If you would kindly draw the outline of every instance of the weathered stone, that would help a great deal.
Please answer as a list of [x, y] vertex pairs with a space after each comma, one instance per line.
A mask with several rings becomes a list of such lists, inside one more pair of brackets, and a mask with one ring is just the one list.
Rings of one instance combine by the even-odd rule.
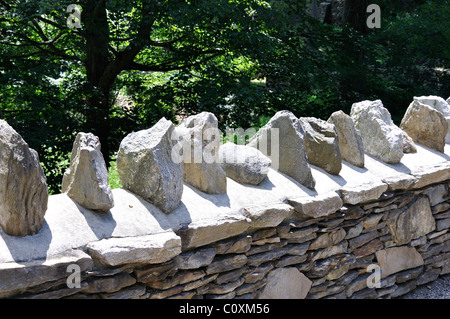
[[450, 218], [447, 218], [443, 219], [439, 219], [437, 222], [436, 226], [436, 230], [439, 231], [450, 228]]
[[102, 293], [101, 296], [102, 299], [137, 299], [140, 297], [145, 295], [146, 291], [145, 285], [132, 285], [134, 286], [124, 288], [119, 291], [112, 293], [107, 293], [109, 294]]
[[295, 268], [291, 267], [286, 268], [279, 268], [271, 271], [268, 276], [266, 286], [261, 291], [258, 297], [260, 299], [304, 299], [310, 290], [312, 283], [309, 279]]
[[270, 251], [262, 253], [254, 254], [247, 257], [247, 260], [248, 266], [255, 267], [257, 267], [262, 264], [266, 262], [271, 261], [278, 259], [287, 253], [283, 250], [279, 249], [275, 249]]
[[344, 229], [341, 228], [334, 231], [325, 233], [321, 235], [313, 241], [309, 247], [310, 250], [314, 250], [324, 248], [335, 245], [336, 244], [340, 242], [346, 237], [346, 233]]
[[200, 288], [201, 289], [207, 285], [209, 283], [215, 280], [219, 275], [220, 274], [214, 274], [212, 275], [203, 277], [198, 280], [191, 282], [189, 282], [184, 285], [183, 291], [188, 291]]
[[291, 215], [294, 210], [292, 206], [282, 203], [274, 204], [268, 206], [260, 206], [246, 207], [244, 210], [244, 215], [251, 220], [251, 224], [250, 228], [253, 229], [269, 227], [275, 227], [277, 226], [290, 215]]
[[412, 247], [403, 246], [401, 247], [394, 247], [382, 250], [375, 252], [378, 264], [381, 268], [381, 277], [385, 278], [390, 275], [404, 270], [418, 267], [423, 265], [424, 262], [421, 255]]
[[201, 267], [209, 265], [212, 261], [216, 254], [216, 248], [212, 247], [210, 248], [200, 249], [182, 253], [174, 258], [175, 265], [179, 269], [197, 269]]
[[279, 233], [279, 237], [285, 239], [298, 239], [309, 238], [309, 235], [314, 234], [315, 234], [319, 227], [315, 226], [309, 226], [311, 227], [307, 227], [299, 229], [293, 229], [293, 230], [286, 233]]
[[339, 244], [325, 248], [321, 250], [319, 250], [312, 254], [312, 256], [311, 261], [315, 261], [321, 259], [327, 258], [331, 256], [340, 254], [347, 253], [348, 242], [344, 240], [339, 243]]
[[264, 154], [270, 158], [272, 162], [272, 167], [289, 176], [301, 184], [311, 189], [315, 187], [315, 180], [312, 175], [310, 166], [307, 160], [304, 144], [304, 132], [300, 122], [290, 111], [279, 111], [273, 116], [269, 122], [256, 133], [250, 140], [248, 146], [254, 147], [258, 149]]
[[403, 135], [401, 130], [393, 123], [389, 111], [385, 108], [379, 99], [374, 101], [364, 101], [353, 104], [351, 110], [351, 116], [355, 124], [355, 127], [361, 135], [363, 141], [364, 149], [366, 153], [387, 163], [399, 163], [403, 155]]
[[6, 234], [16, 236], [24, 236], [36, 234], [41, 228], [43, 224], [48, 202], [48, 192], [45, 174], [39, 162], [39, 158], [37, 152], [29, 147], [23, 139], [6, 121], [0, 119], [0, 225]]
[[250, 225], [249, 220], [241, 214], [233, 213], [229, 215], [224, 215], [218, 218], [208, 218], [206, 217], [200, 220], [193, 222], [177, 231], [177, 233], [182, 239], [182, 244], [184, 250], [201, 246], [216, 242], [224, 239], [242, 234]]
[[440, 112], [427, 105], [423, 104], [417, 100], [414, 100], [409, 106], [401, 122], [400, 126], [415, 142], [440, 152], [444, 152], [445, 140], [448, 130], [448, 124], [443, 114]]
[[367, 285], [367, 281], [369, 276], [369, 274], [364, 274], [359, 276], [350, 283], [345, 289], [347, 298], [349, 298], [356, 292], [364, 289], [368, 287]]
[[143, 268], [134, 269], [134, 274], [138, 282], [144, 283], [159, 280], [163, 280], [169, 276], [174, 274], [178, 270], [175, 267], [175, 263], [172, 259], [171, 261], [164, 263], [155, 265], [147, 266]]
[[254, 283], [259, 281], [263, 279], [274, 267], [272, 263], [268, 263], [268, 264], [256, 268], [252, 268], [249, 273], [245, 274], [244, 277], [245, 283]]
[[393, 237], [393, 239], [397, 245], [403, 245], [409, 243], [411, 240], [416, 239], [436, 229], [436, 225], [430, 207], [428, 197], [421, 197], [400, 211], [400, 213], [396, 214], [391, 218], [387, 219], [387, 225], [389, 230]]
[[412, 281], [408, 281], [407, 283], [400, 285], [399, 284], [397, 288], [391, 295], [391, 297], [394, 298], [398, 297], [407, 293], [415, 289], [417, 285], [415, 281], [413, 279]]
[[363, 229], [364, 224], [362, 223], [364, 222], [361, 222], [356, 225], [348, 230], [345, 239], [351, 239], [356, 237], [360, 235]]
[[167, 232], [163, 233], [136, 237], [116, 238], [111, 238], [89, 243], [87, 246], [88, 253], [103, 264], [110, 266], [114, 266], [131, 263], [148, 263], [153, 264], [166, 262], [181, 253], [181, 241], [179, 237], [172, 232]]
[[162, 280], [155, 281], [146, 283], [147, 286], [155, 289], [164, 290], [172, 288], [176, 286], [186, 284], [186, 283], [198, 280], [202, 278], [206, 275], [204, 271], [200, 270], [186, 271], [185, 270], [176, 273], [173, 277]]
[[241, 268], [223, 273], [219, 273], [221, 274], [216, 278], [215, 283], [220, 284], [222, 284], [238, 280], [241, 277], [246, 273], [248, 272], [248, 268], [244, 267]]
[[136, 283], [136, 279], [131, 276], [130, 274], [126, 273], [122, 273], [113, 276], [103, 277], [97, 277], [89, 278], [87, 282], [88, 283], [87, 288], [82, 292], [89, 293], [109, 293], [116, 292], [125, 287], [131, 286]]
[[185, 182], [202, 191], [211, 194], [219, 194], [226, 193], [227, 184], [225, 172], [219, 162], [220, 134], [218, 128], [218, 121], [215, 115], [209, 112], [203, 112], [196, 115], [190, 116], [175, 128], [173, 139], [178, 141], [182, 147], [182, 155], [184, 166], [184, 172], [183, 177]]
[[307, 257], [306, 255], [301, 256], [285, 255], [275, 261], [274, 262], [275, 267], [280, 268], [297, 264], [300, 264], [306, 261]]
[[441, 185], [434, 186], [426, 189], [423, 193], [423, 194], [427, 195], [430, 201], [430, 206], [434, 206], [446, 200], [450, 195], [448, 191], [448, 187], [444, 184], [439, 184]]
[[357, 185], [346, 185], [339, 189], [338, 192], [343, 200], [344, 204], [351, 204], [353, 205], [366, 202], [372, 200], [378, 199], [381, 195], [383, 193], [387, 190], [388, 186], [384, 183], [380, 181], [368, 181], [366, 182], [362, 182]]
[[266, 285], [266, 280], [262, 280], [258, 282], [253, 284], [245, 284], [245, 283], [236, 289], [236, 295], [239, 296], [251, 293], [253, 293], [260, 289]]
[[226, 176], [240, 183], [258, 185], [266, 178], [271, 162], [271, 160], [261, 152], [255, 148], [242, 145], [238, 145], [229, 142], [219, 147], [219, 161], [226, 174]]
[[351, 117], [346, 114], [342, 111], [333, 112], [327, 122], [334, 124], [337, 134], [339, 147], [342, 159], [356, 166], [360, 167], [364, 167], [364, 148], [361, 136], [359, 132], [355, 128], [354, 122]]
[[85, 272], [93, 267], [93, 262], [90, 256], [79, 250], [73, 250], [61, 255], [50, 257], [45, 260], [35, 260], [26, 262], [14, 263], [0, 263], [0, 298], [10, 297], [24, 292], [31, 287], [39, 286], [47, 282], [54, 281], [59, 279], [66, 278], [71, 274], [67, 272], [69, 265], [73, 264], [78, 265], [81, 272]]
[[253, 242], [255, 242], [265, 238], [271, 237], [277, 234], [276, 228], [266, 228], [268, 229], [264, 229], [258, 230], [253, 233], [252, 234], [252, 238]]
[[244, 253], [248, 251], [251, 247], [252, 243], [252, 237], [249, 235], [245, 235], [236, 238], [228, 239], [220, 241], [214, 244], [216, 251], [217, 254], [231, 254]]
[[121, 182], [124, 188], [142, 197], [146, 200], [152, 203], [166, 213], [170, 213], [180, 204], [183, 191], [183, 167], [182, 163], [177, 163], [172, 160], [171, 153], [173, 146], [171, 135], [174, 129], [172, 122], [162, 118], [152, 128], [128, 134], [121, 142], [117, 159], [117, 167]]
[[90, 133], [83, 133], [78, 133], [72, 149], [72, 153], [69, 167], [64, 174], [62, 182], [62, 192], [65, 193], [77, 203], [85, 208], [105, 212], [114, 207], [114, 201], [111, 189], [108, 183], [108, 172], [104, 158], [101, 152], [101, 145], [98, 137]]
[[353, 253], [356, 258], [361, 258], [367, 256], [368, 256], [379, 250], [383, 248], [383, 243], [379, 239], [375, 239], [364, 245], [356, 249], [355, 249]]
[[422, 285], [431, 282], [435, 281], [437, 279], [441, 272], [441, 269], [439, 268], [430, 268], [430, 269], [426, 271], [417, 278], [417, 285]]
[[208, 275], [211, 274], [228, 271], [239, 268], [243, 266], [247, 263], [247, 257], [244, 255], [241, 254], [237, 255], [232, 255], [216, 257], [210, 265], [206, 267], [206, 272]]
[[450, 161], [446, 161], [438, 164], [429, 165], [425, 165], [418, 168], [412, 170], [411, 173], [416, 179], [416, 181], [412, 187], [412, 189], [419, 189], [429, 185], [445, 181], [450, 179]]
[[[427, 105], [438, 111], [442, 113], [446, 120], [449, 128], [450, 128], [450, 107], [449, 103], [442, 98], [438, 96], [422, 96], [420, 97], [414, 97], [414, 100], [416, 100], [423, 104]], [[450, 143], [450, 133], [447, 133], [446, 137], [445, 139], [446, 143]]]
[[416, 278], [420, 275], [423, 270], [423, 266], [419, 266], [419, 267], [407, 270], [402, 272], [396, 273], [395, 277], [395, 281], [397, 284], [401, 284], [408, 281]]
[[342, 159], [339, 147], [337, 134], [333, 124], [311, 117], [304, 117], [299, 118], [305, 133], [305, 149], [308, 160], [311, 164], [315, 165], [334, 175], [338, 175], [342, 168]]
[[208, 284], [208, 289], [207, 293], [210, 294], [225, 294], [229, 293], [233, 291], [244, 283], [244, 279], [243, 278], [239, 278], [238, 280], [224, 284], [221, 285], [212, 283]]
[[[334, 256], [315, 262], [313, 266], [307, 273], [309, 278], [321, 278], [326, 276], [332, 272], [341, 268], [345, 266], [349, 266], [355, 262], [355, 257], [351, 254], [347, 254], [342, 256]], [[331, 280], [333, 279], [328, 279]]]
[[288, 199], [288, 203], [294, 207], [295, 211], [303, 215], [311, 217], [316, 218], [329, 215], [334, 213], [339, 210], [343, 206], [343, 202], [340, 196], [335, 192], [331, 192], [327, 193], [314, 196], [307, 196], [296, 198], [292, 198]]
[[413, 176], [406, 174], [401, 173], [397, 174], [382, 178], [382, 182], [386, 183], [388, 186], [388, 191], [406, 190], [410, 189], [415, 182], [416, 182], [416, 178]]
[[412, 139], [406, 132], [402, 131], [403, 148], [403, 152], [406, 153], [417, 153], [417, 148], [413, 140]]

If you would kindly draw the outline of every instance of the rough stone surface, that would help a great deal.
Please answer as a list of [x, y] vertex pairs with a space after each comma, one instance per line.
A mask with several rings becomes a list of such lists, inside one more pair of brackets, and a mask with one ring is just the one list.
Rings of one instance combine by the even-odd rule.
[[62, 192], [65, 193], [80, 205], [88, 209], [96, 210], [105, 212], [114, 207], [114, 201], [111, 189], [108, 183], [108, 171], [101, 150], [99, 138], [91, 133], [85, 133], [79, 132], [73, 145], [70, 166], [63, 175], [62, 186]]
[[251, 138], [248, 145], [249, 146], [259, 149], [262, 153], [270, 158], [272, 162], [272, 167], [289, 176], [301, 184], [311, 189], [315, 187], [315, 180], [312, 175], [310, 166], [307, 160], [304, 143], [304, 132], [300, 122], [290, 111], [278, 111], [267, 124], [258, 131], [256, 135]]
[[219, 147], [219, 161], [226, 174], [226, 176], [240, 183], [258, 185], [266, 178], [271, 162], [271, 160], [258, 150], [252, 147], [241, 145], [237, 145], [233, 143], [226, 143]]
[[115, 266], [132, 263], [163, 263], [173, 258], [181, 253], [181, 241], [179, 237], [172, 232], [166, 232], [147, 236], [120, 238], [110, 238], [91, 243], [87, 245], [87, 249], [90, 255], [105, 265], [111, 266]]
[[340, 189], [338, 191], [345, 205], [346, 204], [354, 204], [361, 203], [376, 199], [380, 197], [382, 193], [386, 191], [388, 187], [388, 185], [382, 182], [376, 181], [371, 181], [353, 185], [346, 185]]
[[377, 251], [375, 253], [378, 263], [381, 268], [381, 277], [384, 278], [389, 276], [392, 274], [408, 269], [414, 268], [423, 265], [424, 263], [422, 256], [412, 247], [403, 246], [401, 247], [395, 247]]
[[171, 135], [174, 129], [172, 122], [162, 118], [152, 128], [129, 134], [120, 144], [117, 160], [117, 167], [121, 182], [124, 188], [142, 197], [156, 206], [166, 213], [172, 212], [180, 203], [183, 190], [183, 164], [174, 162], [171, 157], [171, 153], [173, 146]]
[[363, 141], [364, 149], [366, 153], [387, 163], [399, 163], [403, 156], [403, 135], [400, 129], [393, 123], [389, 111], [385, 108], [379, 99], [374, 101], [364, 101], [352, 104], [351, 115], [357, 129], [361, 135]]
[[[438, 96], [422, 96], [420, 97], [414, 97], [414, 100], [416, 100], [423, 104], [427, 105], [438, 111], [442, 113], [446, 120], [449, 128], [450, 128], [450, 106], [447, 99], [447, 101], [446, 101], [442, 98]], [[445, 139], [446, 143], [450, 143], [450, 132], [448, 132]]]
[[415, 99], [409, 106], [401, 122], [400, 126], [414, 141], [432, 149], [436, 150], [440, 152], [444, 152], [445, 142], [446, 136], [448, 132], [448, 124], [443, 114], [435, 109]]
[[421, 197], [387, 220], [387, 225], [394, 240], [397, 245], [408, 244], [411, 240], [416, 239], [436, 229], [436, 224], [431, 211], [428, 198], [426, 197]]
[[40, 230], [43, 225], [48, 202], [48, 192], [45, 174], [40, 164], [37, 152], [30, 148], [20, 135], [4, 120], [0, 120], [0, 225], [7, 234], [17, 236], [24, 236], [36, 234]]
[[334, 125], [323, 120], [311, 117], [304, 117], [299, 118], [305, 133], [305, 147], [307, 158], [310, 163], [317, 166], [334, 175], [338, 175], [342, 168], [342, 160], [337, 134], [335, 130]]
[[175, 139], [183, 146], [182, 155], [184, 166], [184, 172], [183, 177], [185, 182], [204, 192], [211, 194], [217, 194], [226, 193], [227, 186], [226, 175], [219, 162], [219, 157], [220, 137], [218, 129], [218, 120], [214, 114], [207, 112], [203, 112], [196, 115], [190, 116], [175, 128]]
[[297, 198], [292, 199], [288, 199], [289, 204], [293, 206], [296, 212], [300, 214], [315, 218], [327, 216], [336, 212], [343, 206], [343, 202], [340, 196], [335, 192], [331, 192], [315, 196], [308, 196]]
[[350, 116], [346, 114], [342, 111], [333, 112], [327, 122], [334, 124], [337, 134], [339, 147], [342, 159], [356, 166], [360, 167], [364, 167], [364, 148], [361, 136], [359, 132], [355, 128], [354, 122]]
[[270, 227], [275, 227], [277, 226], [290, 215], [292, 214], [293, 210], [292, 206], [282, 203], [278, 203], [280, 204], [275, 204], [270, 207], [258, 206], [249, 207], [245, 208], [245, 216], [251, 220], [251, 229]]
[[268, 274], [267, 284], [260, 293], [259, 299], [304, 299], [310, 290], [312, 283], [305, 275], [298, 271], [298, 269], [293, 267], [289, 267], [285, 268], [281, 268], [273, 270]]

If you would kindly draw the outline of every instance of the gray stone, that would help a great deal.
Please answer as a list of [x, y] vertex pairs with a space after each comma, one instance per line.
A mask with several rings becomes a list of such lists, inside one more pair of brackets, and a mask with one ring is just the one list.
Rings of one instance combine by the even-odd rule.
[[340, 242], [346, 237], [346, 233], [344, 229], [340, 228], [340, 229], [334, 231], [328, 232], [317, 237], [311, 244], [309, 248], [311, 250], [313, 250], [325, 248], [335, 245]]
[[89, 243], [86, 248], [89, 254], [103, 264], [109, 266], [115, 266], [132, 263], [144, 263], [153, 264], [166, 262], [181, 253], [181, 241], [179, 237], [172, 232], [167, 232], [163, 233], [136, 237], [116, 238], [111, 238]]
[[19, 236], [24, 236], [36, 234], [41, 228], [43, 224], [48, 202], [48, 191], [45, 174], [40, 164], [37, 152], [30, 148], [20, 135], [4, 120], [0, 120], [0, 225], [8, 235]]
[[403, 152], [406, 153], [417, 153], [417, 148], [413, 140], [412, 139], [406, 132], [402, 131], [403, 147]]
[[330, 193], [320, 194], [316, 196], [308, 196], [293, 198], [288, 199], [288, 203], [294, 207], [295, 211], [301, 214], [314, 218], [322, 217], [323, 216], [327, 216], [336, 212], [343, 206], [343, 202], [340, 196], [335, 192], [328, 192]]
[[233, 143], [226, 143], [219, 147], [219, 161], [226, 174], [226, 176], [240, 183], [258, 185], [266, 178], [271, 162], [271, 160], [261, 152], [255, 148], [242, 145], [237, 145]]
[[447, 186], [444, 184], [439, 184], [441, 185], [434, 186], [426, 189], [423, 193], [423, 194], [427, 195], [430, 201], [430, 206], [434, 206], [446, 200], [449, 195]]
[[88, 279], [87, 284], [88, 282], [87, 288], [82, 292], [89, 293], [111, 293], [116, 292], [125, 287], [131, 286], [136, 283], [136, 279], [131, 276], [130, 274], [126, 273], [120, 273], [120, 274], [112, 276], [97, 278], [93, 277]]
[[377, 199], [388, 189], [388, 185], [386, 183], [379, 181], [366, 181], [356, 184], [350, 185], [346, 185], [339, 189], [338, 192], [342, 199], [344, 204], [350, 204], [354, 205], [366, 202]]
[[305, 133], [305, 147], [307, 158], [310, 163], [323, 169], [327, 172], [334, 175], [338, 175], [342, 168], [342, 159], [339, 147], [337, 134], [335, 130], [334, 125], [323, 120], [311, 117], [304, 117], [299, 118]]
[[446, 218], [444, 219], [440, 219], [437, 221], [436, 230], [439, 231], [449, 228], [450, 228], [450, 218]]
[[271, 227], [275, 227], [277, 226], [290, 215], [292, 214], [294, 210], [292, 206], [282, 203], [266, 206], [260, 206], [248, 207], [244, 209], [244, 215], [251, 220], [251, 224], [250, 228], [253, 229]]
[[305, 299], [311, 287], [312, 282], [296, 268], [292, 267], [286, 268], [279, 268], [271, 271], [268, 276], [266, 286], [261, 291], [258, 297], [260, 299]]
[[212, 261], [216, 254], [216, 248], [213, 247], [186, 252], [185, 252], [175, 257], [175, 264], [178, 269], [197, 269], [201, 267], [209, 265]]
[[378, 264], [381, 268], [381, 278], [385, 278], [392, 274], [408, 269], [415, 268], [424, 265], [424, 262], [421, 255], [412, 247], [403, 246], [401, 247], [394, 247], [377, 251], [375, 253], [377, 260]]
[[248, 146], [259, 149], [262, 153], [270, 158], [272, 162], [272, 167], [289, 176], [301, 184], [311, 189], [315, 187], [315, 180], [312, 175], [310, 166], [307, 160], [304, 143], [304, 132], [300, 122], [290, 111], [279, 111], [273, 116], [269, 122], [256, 133], [249, 141]]
[[418, 199], [408, 206], [402, 209], [387, 220], [387, 225], [389, 230], [392, 235], [393, 239], [397, 245], [401, 245], [408, 244], [411, 240], [416, 239], [436, 229], [436, 225], [430, 207], [428, 197], [419, 197]]
[[142, 197], [159, 208], [166, 213], [170, 213], [180, 204], [183, 191], [183, 167], [182, 163], [175, 163], [171, 157], [171, 153], [173, 146], [171, 135], [174, 129], [172, 122], [162, 118], [152, 128], [128, 134], [121, 142], [117, 159], [117, 167], [121, 182], [124, 188]]
[[355, 128], [354, 122], [351, 117], [346, 114], [342, 111], [338, 111], [333, 113], [332, 113], [328, 121], [334, 125], [337, 133], [340, 152], [343, 160], [344, 160], [356, 166], [360, 167], [364, 167], [364, 148], [361, 136], [359, 132]]
[[218, 121], [215, 115], [209, 112], [204, 112], [190, 116], [179, 125], [175, 129], [174, 135], [172, 137], [182, 145], [182, 157], [184, 165], [184, 172], [183, 177], [185, 182], [206, 193], [213, 194], [219, 194], [226, 193], [227, 187], [226, 174], [219, 161], [220, 133], [218, 129]]
[[357, 129], [361, 135], [364, 147], [366, 153], [387, 163], [399, 163], [403, 155], [403, 135], [401, 130], [393, 123], [389, 111], [385, 108], [380, 100], [373, 101], [364, 101], [352, 104], [351, 115]]
[[216, 257], [210, 265], [206, 267], [206, 272], [208, 275], [217, 273], [222, 272], [224, 272], [243, 267], [247, 262], [247, 258], [245, 255], [239, 254], [238, 255], [220, 256]]
[[400, 126], [415, 142], [440, 152], [444, 152], [445, 143], [445, 139], [448, 132], [448, 124], [443, 114], [429, 106], [421, 103], [417, 100], [414, 100], [409, 106], [401, 122]]
[[[445, 118], [449, 128], [450, 128], [450, 106], [447, 99], [447, 101], [446, 101], [442, 98], [438, 96], [422, 96], [420, 97], [414, 97], [414, 100], [416, 100], [423, 104], [427, 105], [438, 111], [443, 114]], [[450, 132], [448, 132], [445, 138], [446, 143], [450, 143]]]
[[215, 246], [217, 255], [218, 254], [231, 254], [244, 253], [248, 251], [251, 247], [252, 243], [252, 237], [249, 235], [244, 235], [236, 238], [227, 239], [217, 242], [213, 244]]
[[114, 201], [111, 189], [108, 183], [108, 172], [104, 158], [101, 152], [101, 146], [98, 137], [90, 133], [85, 133], [79, 132], [73, 145], [70, 166], [64, 174], [62, 182], [62, 192], [66, 194], [80, 205], [88, 209], [105, 212], [114, 207]]

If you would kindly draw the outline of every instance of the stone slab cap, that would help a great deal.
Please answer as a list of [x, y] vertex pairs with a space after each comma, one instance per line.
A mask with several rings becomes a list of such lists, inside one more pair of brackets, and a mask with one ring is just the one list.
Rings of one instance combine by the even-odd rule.
[[115, 266], [132, 263], [139, 263], [156, 264], [168, 261], [181, 253], [181, 239], [173, 232], [160, 233], [145, 236], [118, 238], [110, 238], [101, 240], [96, 242], [92, 242], [87, 245], [87, 251], [91, 256], [102, 264], [109, 266]]
[[284, 203], [279, 203], [277, 204], [260, 206], [246, 207], [244, 210], [244, 215], [250, 219], [251, 223], [250, 228], [254, 229], [261, 228], [272, 227], [276, 227], [289, 216], [293, 213], [294, 210], [292, 206]]
[[325, 194], [319, 194], [315, 196], [306, 196], [290, 199], [288, 199], [288, 203], [294, 207], [295, 211], [301, 214], [314, 218], [322, 217], [327, 216], [336, 212], [343, 206], [343, 202], [340, 196], [336, 192], [332, 191]]
[[381, 269], [381, 278], [385, 278], [392, 274], [408, 269], [418, 267], [423, 265], [424, 263], [422, 256], [412, 247], [403, 246], [401, 247], [395, 247], [382, 250], [375, 252], [376, 258]]
[[183, 250], [203, 246], [227, 238], [242, 234], [245, 231], [250, 227], [250, 220], [244, 216], [244, 210], [240, 209], [239, 211], [232, 212], [218, 216], [214, 219], [206, 217], [203, 219], [197, 220], [183, 227], [176, 232], [181, 237]]
[[90, 256], [80, 250], [70, 250], [65, 253], [47, 258], [47, 259], [16, 263], [14, 262], [0, 263], [0, 298], [6, 298], [22, 292], [29, 288], [44, 284], [44, 283], [61, 279], [66, 278], [70, 275], [68, 268], [69, 265], [77, 265], [82, 272], [93, 268], [93, 262]]
[[411, 170], [411, 175], [416, 178], [416, 182], [413, 184], [412, 189], [419, 189], [429, 185], [442, 182], [446, 180], [450, 179], [450, 161], [445, 162], [432, 165], [418, 167]]
[[91, 133], [87, 133], [79, 132], [73, 145], [71, 158], [69, 167], [64, 174], [62, 182], [62, 192], [68, 194], [75, 202], [88, 209], [105, 212], [114, 207], [114, 199], [108, 181], [108, 172], [104, 158], [101, 152], [101, 145], [98, 137]]
[[0, 225], [7, 234], [15, 236], [24, 236], [36, 234], [40, 230], [43, 225], [48, 203], [48, 191], [45, 174], [39, 161], [39, 157], [36, 151], [30, 148], [20, 135], [4, 120], [0, 120]]
[[353, 185], [345, 185], [341, 188], [338, 191], [345, 205], [346, 204], [350, 204], [354, 205], [360, 203], [362, 203], [373, 200], [378, 199], [381, 195], [384, 192], [388, 189], [388, 185], [381, 181], [372, 180], [368, 182], [362, 182], [361, 184]]

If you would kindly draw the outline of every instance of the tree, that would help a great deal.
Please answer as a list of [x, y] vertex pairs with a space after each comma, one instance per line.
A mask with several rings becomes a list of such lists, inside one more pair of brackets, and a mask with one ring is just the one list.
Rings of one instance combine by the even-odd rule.
[[1, 27], [2, 45], [13, 47], [15, 52], [9, 56], [11, 63], [23, 63], [29, 61], [47, 65], [55, 62], [67, 65], [66, 73], [71, 68], [77, 67], [85, 72], [86, 80], [83, 87], [86, 116], [86, 127], [100, 138], [103, 152], [107, 162], [112, 151], [108, 142], [111, 131], [110, 117], [116, 80], [122, 72], [133, 71], [146, 72], [184, 70], [201, 65], [212, 59], [234, 51], [242, 52], [254, 45], [263, 29], [262, 22], [256, 18], [258, 11], [265, 9], [266, 2], [255, 0], [196, 0], [192, 1], [176, 0], [83, 0], [78, 2], [82, 6], [81, 21], [81, 29], [68, 29], [66, 9], [72, 1], [54, 1], [44, 0], [22, 1], [0, 1], [2, 14]]

